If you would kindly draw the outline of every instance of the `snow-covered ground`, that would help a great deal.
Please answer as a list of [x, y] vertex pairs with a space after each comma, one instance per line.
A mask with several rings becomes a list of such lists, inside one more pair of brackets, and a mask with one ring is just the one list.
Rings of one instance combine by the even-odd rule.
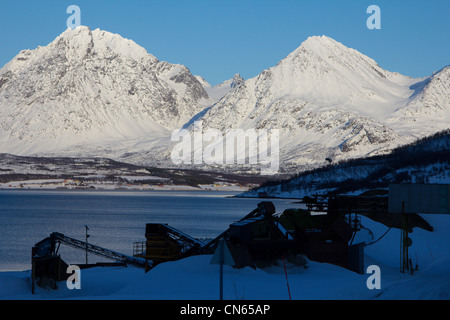
[[[410, 235], [413, 243], [409, 250], [413, 265], [419, 267], [413, 274], [400, 272], [400, 260], [399, 256], [400, 234], [399, 229], [391, 229], [380, 241], [365, 247], [365, 271], [369, 265], [377, 265], [380, 269], [380, 289], [368, 289], [367, 282], [372, 273], [358, 274], [343, 268], [326, 263], [310, 262], [307, 268], [287, 264], [287, 275], [291, 299], [296, 300], [367, 300], [376, 299], [399, 300], [450, 300], [450, 253], [448, 249], [450, 242], [450, 215], [422, 215], [436, 230], [431, 232], [416, 228]], [[35, 299], [44, 300], [52, 299], [115, 300], [219, 300], [219, 266], [210, 263], [212, 255], [191, 256], [182, 260], [160, 264], [146, 274], [143, 270], [131, 267], [98, 267], [81, 270], [81, 289], [68, 290], [65, 282], [59, 282], [57, 290], [37, 288], [35, 294], [31, 294], [30, 271], [8, 271], [0, 272], [0, 300], [31, 300]], [[228, 266], [224, 266], [224, 300], [289, 300], [289, 293], [283, 266], [281, 260], [278, 265], [265, 269], [255, 269], [248, 268], [238, 269]], [[365, 229], [359, 232], [353, 243], [364, 241], [369, 243], [381, 237], [386, 231], [387, 227], [362, 216], [362, 224], [372, 232], [373, 236]]]

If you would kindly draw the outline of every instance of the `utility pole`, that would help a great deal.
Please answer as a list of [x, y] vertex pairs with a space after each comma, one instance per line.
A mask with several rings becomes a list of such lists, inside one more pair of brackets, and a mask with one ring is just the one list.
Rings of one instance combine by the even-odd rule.
[[89, 236], [88, 231], [89, 229], [87, 225], [85, 225], [86, 233], [86, 264], [88, 264], [88, 239], [90, 235]]
[[407, 213], [405, 213], [405, 202], [402, 202], [401, 223], [401, 245], [400, 249], [401, 251], [401, 272], [405, 274], [405, 271], [409, 271], [413, 272], [412, 267], [410, 267], [409, 250], [409, 245], [410, 247], [412, 242], [409, 236], [409, 230], [408, 232], [409, 224], [409, 218]]
[[219, 244], [219, 250], [220, 256], [219, 255], [220, 274], [220, 299], [222, 302], [223, 298], [223, 274], [224, 256], [224, 242], [225, 242], [223, 238], [221, 238]]

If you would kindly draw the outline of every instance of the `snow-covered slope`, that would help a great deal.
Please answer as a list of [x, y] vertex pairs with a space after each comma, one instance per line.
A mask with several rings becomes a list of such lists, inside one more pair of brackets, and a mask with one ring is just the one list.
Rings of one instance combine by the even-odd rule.
[[312, 197], [318, 194], [327, 194], [331, 192], [339, 194], [358, 194], [371, 189], [387, 189], [391, 183], [401, 183], [406, 184], [415, 183], [450, 184], [450, 129], [429, 138], [419, 140], [411, 145], [404, 146], [394, 149], [390, 154], [362, 159], [349, 160], [344, 163], [322, 167], [311, 171], [303, 172], [285, 180], [268, 182], [257, 188], [244, 192], [240, 197], [259, 197], [261, 193], [269, 197], [301, 199], [306, 196]]
[[417, 82], [410, 87], [413, 92], [409, 99], [407, 104], [398, 109], [391, 115], [387, 121], [388, 124], [396, 127], [398, 132], [408, 134], [408, 132], [424, 135], [434, 133], [436, 128], [450, 128], [450, 66], [446, 66], [429, 77]]

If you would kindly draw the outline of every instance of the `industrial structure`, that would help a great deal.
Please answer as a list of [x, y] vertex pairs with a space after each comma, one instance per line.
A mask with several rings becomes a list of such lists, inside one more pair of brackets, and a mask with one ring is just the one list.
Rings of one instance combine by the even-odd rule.
[[151, 265], [154, 266], [162, 262], [180, 259], [196, 253], [201, 248], [205, 246], [205, 243], [186, 234], [166, 224], [150, 223], [146, 225], [145, 242], [135, 242], [133, 246], [133, 257], [142, 258], [148, 263], [145, 265], [149, 266], [149, 261], [151, 261]]
[[[62, 260], [58, 253], [61, 244], [81, 250], [116, 261], [116, 263], [106, 263], [94, 264], [104, 266], [111, 265], [115, 266], [120, 265], [130, 265], [141, 268], [149, 268], [145, 260], [129, 256], [91, 244], [87, 242], [68, 237], [60, 233], [54, 232], [48, 237], [36, 243], [32, 250], [32, 290], [33, 294], [35, 284], [44, 287], [52, 287], [56, 288], [57, 281], [67, 280], [69, 275], [67, 273], [68, 264]], [[95, 265], [79, 264], [77, 266], [81, 268], [87, 268]]]
[[213, 254], [216, 250], [220, 240], [224, 239], [234, 261], [233, 267], [263, 267], [283, 258], [294, 262], [305, 256], [312, 260], [333, 263], [360, 272], [362, 264], [362, 251], [353, 246], [348, 244], [354, 234], [358, 229], [358, 225], [348, 223], [340, 212], [329, 214], [315, 214], [309, 210], [295, 209], [289, 209], [280, 214], [276, 214], [275, 208], [272, 202], [265, 201], [259, 203], [257, 208], [238, 221], [231, 224], [229, 228], [212, 240], [206, 243], [194, 239], [169, 226], [162, 224], [147, 224], [146, 243], [135, 243], [135, 256], [143, 258], [154, 263], [160, 263], [166, 261], [180, 259], [189, 255], [208, 254]]
[[249, 266], [254, 268], [267, 266], [279, 260], [286, 260], [302, 265], [306, 259], [338, 265], [358, 273], [364, 273], [364, 248], [380, 240], [376, 240], [371, 243], [354, 243], [355, 235], [362, 228], [359, 216], [364, 215], [389, 227], [401, 229], [400, 272], [413, 271], [407, 248], [412, 244], [408, 235], [416, 226], [432, 232], [433, 228], [418, 214], [427, 213], [450, 214], [450, 185], [393, 185], [387, 190], [373, 190], [357, 195], [333, 195], [306, 197], [302, 199], [306, 209], [289, 209], [277, 214], [273, 202], [263, 201], [251, 212], [238, 221], [231, 223], [228, 228], [215, 238], [208, 241], [200, 240], [186, 234], [166, 224], [158, 223], [147, 223], [145, 234], [146, 241], [133, 243], [133, 257], [87, 243], [87, 230], [86, 241], [77, 240], [56, 232], [36, 244], [32, 250], [32, 270], [33, 286], [37, 278], [38, 283], [44, 279], [58, 281], [67, 279], [66, 269], [67, 265], [58, 255], [59, 246], [63, 244], [117, 261], [121, 264], [135, 266], [148, 271], [160, 263], [181, 259], [193, 255], [213, 255], [220, 245], [222, 253], [224, 243], [230, 256], [231, 265], [238, 268]]

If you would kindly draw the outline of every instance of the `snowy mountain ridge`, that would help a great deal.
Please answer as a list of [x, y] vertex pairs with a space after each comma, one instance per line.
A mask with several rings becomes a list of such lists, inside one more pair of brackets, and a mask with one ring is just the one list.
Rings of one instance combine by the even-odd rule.
[[[393, 148], [449, 128], [450, 110], [450, 67], [445, 67], [426, 78], [413, 78], [382, 69], [374, 60], [326, 36], [311, 36], [275, 66], [263, 71], [255, 77], [245, 80], [238, 74], [231, 79], [213, 87], [201, 76], [191, 74], [187, 67], [159, 60], [134, 42], [118, 35], [97, 29], [92, 31], [87, 27], [80, 27], [73, 30], [68, 29], [47, 46], [21, 52], [0, 70], [0, 152], [21, 155], [60, 156], [102, 156], [138, 164], [171, 167], [170, 153], [175, 143], [171, 141], [171, 131], [182, 128], [192, 128], [194, 121], [202, 120], [204, 130], [212, 128], [225, 132], [230, 129], [280, 129], [280, 163], [282, 172], [296, 172], [324, 165], [326, 159], [337, 161], [390, 152]], [[203, 165], [203, 169], [238, 171], [237, 165], [224, 168]], [[254, 168], [244, 165], [240, 170], [253, 172]]]

